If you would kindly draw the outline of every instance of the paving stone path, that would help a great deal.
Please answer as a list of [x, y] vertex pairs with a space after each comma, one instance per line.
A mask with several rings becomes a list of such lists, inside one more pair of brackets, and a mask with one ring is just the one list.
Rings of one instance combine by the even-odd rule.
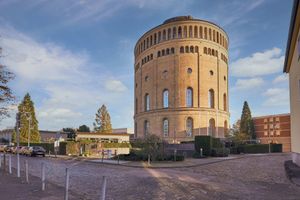
[[[64, 186], [65, 172], [67, 166], [70, 170], [70, 188], [74, 193], [78, 193], [84, 199], [99, 199], [101, 193], [102, 177], [107, 176], [107, 199], [168, 199], [172, 200], [177, 199], [201, 199], [205, 200], [224, 199], [279, 199], [292, 200], [300, 199], [300, 188], [291, 183], [286, 177], [284, 169], [284, 161], [291, 159], [289, 154], [280, 154], [276, 155], [267, 155], [253, 156], [193, 167], [181, 168], [154, 169], [150, 168], [137, 168], [106, 164], [98, 163], [94, 163], [72, 159], [39, 158], [21, 157], [21, 163], [23, 168], [24, 159], [28, 159], [30, 167], [30, 174], [40, 177], [41, 171], [41, 162], [46, 163], [46, 177], [48, 181], [62, 187]], [[16, 157], [13, 157], [13, 165], [15, 166]]]

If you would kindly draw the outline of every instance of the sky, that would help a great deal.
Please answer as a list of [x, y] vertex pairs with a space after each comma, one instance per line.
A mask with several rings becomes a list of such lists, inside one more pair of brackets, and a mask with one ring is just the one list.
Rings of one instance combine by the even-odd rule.
[[[107, 106], [111, 116], [113, 128], [133, 127], [134, 101], [134, 46], [137, 40], [148, 30], [160, 24], [165, 20], [175, 16], [190, 15], [196, 18], [210, 21], [219, 25], [227, 32], [229, 39], [229, 107], [231, 118], [231, 124], [240, 118], [243, 102], [248, 101], [253, 116], [284, 113], [289, 113], [289, 101], [288, 76], [282, 73], [292, 5], [292, 0], [163, 0], [128, 0], [124, 1], [112, 0], [48, 0], [0, 0], [0, 45], [4, 56], [0, 61], [16, 74], [16, 78], [10, 83], [16, 97], [17, 105], [28, 91], [34, 103], [40, 130], [59, 130], [66, 126], [76, 128], [83, 124], [91, 127], [95, 119], [95, 114], [103, 103]], [[16, 106], [11, 106], [11, 117], [0, 121], [0, 129], [14, 126]]]

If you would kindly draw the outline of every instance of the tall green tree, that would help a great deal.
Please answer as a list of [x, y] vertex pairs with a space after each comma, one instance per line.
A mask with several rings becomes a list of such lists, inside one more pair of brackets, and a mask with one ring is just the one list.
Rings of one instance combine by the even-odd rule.
[[34, 104], [30, 97], [29, 93], [27, 93], [24, 98], [22, 102], [20, 103], [18, 107], [18, 111], [20, 114], [20, 125], [21, 123], [20, 131], [20, 142], [28, 142], [28, 138], [29, 132], [30, 130], [30, 142], [33, 143], [39, 143], [41, 138], [40, 139], [40, 135], [38, 127], [38, 121], [36, 118]]
[[78, 132], [90, 132], [90, 128], [86, 125], [81, 125], [80, 127], [79, 125]]
[[[0, 63], [0, 119], [2, 119], [8, 116], [9, 116], [10, 105], [14, 102], [15, 98], [12, 92], [12, 91], [8, 85], [9, 81], [12, 81], [10, 80], [14, 79], [15, 75], [7, 69], [7, 67]], [[2, 57], [2, 49], [0, 46], [0, 60]]]
[[103, 104], [100, 109], [99, 108], [96, 114], [95, 122], [93, 123], [94, 127], [94, 130], [101, 133], [111, 133], [112, 131], [112, 126], [110, 116], [108, 111], [105, 105]]
[[67, 138], [74, 140], [75, 140], [76, 136], [76, 132], [75, 129], [71, 128], [63, 128], [63, 132], [67, 133]]
[[241, 118], [240, 125], [240, 133], [243, 133], [247, 135], [250, 139], [254, 139], [256, 138], [254, 126], [253, 120], [251, 115], [251, 111], [247, 102], [248, 101], [245, 101], [243, 107]]

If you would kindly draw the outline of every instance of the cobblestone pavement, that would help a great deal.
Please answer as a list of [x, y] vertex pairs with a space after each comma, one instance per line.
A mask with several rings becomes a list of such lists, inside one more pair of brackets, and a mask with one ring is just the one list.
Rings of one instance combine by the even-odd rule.
[[[199, 199], [203, 200], [220, 199], [275, 199], [282, 200], [295, 199], [300, 199], [300, 188], [292, 184], [286, 177], [283, 164], [285, 160], [291, 159], [289, 154], [279, 154], [275, 155], [253, 156], [239, 159], [186, 168], [161, 169], [139, 168], [127, 167], [121, 166], [81, 161], [49, 158], [31, 158], [21, 157], [21, 167], [24, 168], [24, 159], [28, 159], [30, 167], [30, 173], [35, 176], [40, 176], [41, 170], [41, 162], [46, 162], [46, 176], [47, 180], [60, 186], [64, 186], [65, 174], [65, 167], [70, 168], [70, 189], [79, 194], [85, 199], [99, 199], [103, 175], [107, 177], [107, 199], [176, 199]], [[15, 166], [16, 157], [13, 157], [13, 166]]]

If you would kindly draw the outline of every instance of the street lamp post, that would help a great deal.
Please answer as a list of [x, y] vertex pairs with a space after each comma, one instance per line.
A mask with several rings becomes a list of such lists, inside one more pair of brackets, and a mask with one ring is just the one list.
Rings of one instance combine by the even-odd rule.
[[[30, 124], [31, 126], [31, 116], [30, 114], [28, 118], [27, 118], [29, 122], [29, 124], [28, 128], [29, 126], [28, 131], [28, 147], [30, 147], [30, 139], [31, 129]], [[26, 114], [27, 114], [27, 113], [26, 112]]]

